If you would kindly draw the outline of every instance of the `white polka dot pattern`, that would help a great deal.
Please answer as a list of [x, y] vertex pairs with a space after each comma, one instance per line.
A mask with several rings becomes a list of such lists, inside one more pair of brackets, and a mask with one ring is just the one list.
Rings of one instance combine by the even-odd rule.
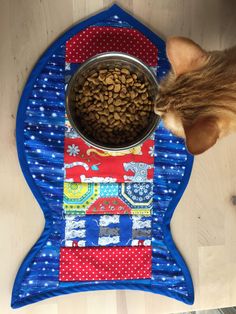
[[60, 262], [59, 281], [83, 281], [108, 280], [144, 279], [151, 278], [151, 246], [138, 247], [98, 247], [76, 248], [62, 247], [60, 253]]
[[127, 53], [132, 55], [140, 59], [147, 64], [151, 66], [157, 66], [157, 47], [148, 39], [141, 33], [135, 29], [99, 26], [92, 26], [94, 27], [89, 27], [82, 31], [77, 34], [69, 40], [66, 44], [66, 62], [71, 63], [82, 63], [87, 59], [99, 53], [110, 51], [117, 51]]

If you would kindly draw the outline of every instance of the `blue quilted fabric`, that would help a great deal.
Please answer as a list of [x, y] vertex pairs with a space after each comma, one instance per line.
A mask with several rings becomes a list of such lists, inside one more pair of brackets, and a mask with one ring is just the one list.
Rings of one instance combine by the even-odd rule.
[[155, 158], [154, 187], [154, 199], [152, 221], [152, 279], [88, 282], [59, 282], [59, 249], [63, 245], [65, 224], [63, 213], [64, 148], [65, 114], [65, 42], [79, 31], [91, 25], [108, 25], [118, 27], [129, 27], [137, 29], [141, 32], [158, 47], [158, 80], [169, 71], [169, 65], [165, 55], [165, 43], [147, 28], [117, 6], [115, 5], [109, 9], [73, 27], [51, 45], [35, 66], [26, 84], [20, 101], [17, 119], [17, 144], [19, 159], [25, 178], [44, 213], [45, 219], [45, 227], [41, 236], [25, 258], [17, 274], [13, 289], [11, 307], [16, 308], [54, 296], [73, 292], [110, 289], [125, 289], [142, 290], [165, 295], [189, 304], [193, 303], [194, 295], [191, 277], [185, 263], [175, 246], [170, 233], [170, 221], [174, 210], [188, 182], [192, 166], [193, 158], [186, 150], [183, 140], [174, 136], [160, 124], [155, 133], [155, 145], [154, 154]]

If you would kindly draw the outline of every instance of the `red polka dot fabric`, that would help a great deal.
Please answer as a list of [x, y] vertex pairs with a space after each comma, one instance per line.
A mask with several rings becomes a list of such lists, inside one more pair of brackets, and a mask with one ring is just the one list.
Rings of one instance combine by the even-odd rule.
[[145, 279], [151, 278], [151, 246], [141, 246], [137, 247], [89, 247], [85, 248], [65, 247], [61, 248], [60, 257], [59, 281], [85, 281], [108, 280]]
[[71, 63], [82, 63], [87, 59], [97, 54], [104, 52], [113, 51], [117, 51], [130, 54], [140, 59], [144, 62], [150, 66], [157, 66], [157, 49], [155, 45], [140, 32], [135, 29], [125, 28], [110, 27], [100, 26], [95, 26], [93, 27], [89, 27], [82, 31], [77, 34], [69, 40], [66, 44], [66, 62]]

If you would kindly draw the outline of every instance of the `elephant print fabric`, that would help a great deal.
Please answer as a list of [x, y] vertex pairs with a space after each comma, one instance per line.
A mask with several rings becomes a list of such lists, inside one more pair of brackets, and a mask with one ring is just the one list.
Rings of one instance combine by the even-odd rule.
[[150, 138], [141, 145], [123, 152], [106, 152], [92, 147], [85, 143], [83, 139], [78, 136], [73, 129], [66, 118], [65, 147], [64, 155], [65, 165], [65, 182], [120, 182], [118, 183], [126, 182], [149, 182], [153, 180], [154, 169], [153, 165], [154, 161], [154, 139]]
[[148, 138], [143, 144], [128, 151], [116, 153], [102, 151], [86, 144], [72, 128], [65, 114], [65, 104], [67, 83], [83, 61], [98, 53], [111, 50], [129, 53], [145, 62], [160, 79], [169, 71], [169, 64], [165, 54], [165, 43], [147, 28], [116, 5], [74, 26], [51, 45], [35, 66], [25, 86], [19, 106], [16, 131], [17, 145], [19, 160], [26, 179], [45, 216], [45, 228], [40, 238], [27, 255], [20, 268], [16, 277], [12, 294], [12, 307], [16, 308], [54, 296], [75, 292], [110, 289], [128, 289], [148, 291], [168, 296], [189, 304], [193, 303], [193, 287], [190, 274], [186, 265], [175, 246], [170, 233], [170, 221], [175, 208], [188, 182], [193, 160], [192, 156], [186, 151], [184, 141], [174, 136], [160, 124], [152, 137]]

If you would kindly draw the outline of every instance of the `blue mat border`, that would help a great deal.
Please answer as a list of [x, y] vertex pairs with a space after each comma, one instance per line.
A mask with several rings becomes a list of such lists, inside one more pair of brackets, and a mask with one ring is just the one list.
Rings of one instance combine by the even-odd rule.
[[193, 158], [190, 154], [187, 161], [185, 177], [176, 193], [176, 197], [171, 202], [165, 216], [165, 223], [163, 230], [167, 245], [178, 263], [181, 267], [185, 277], [188, 288], [189, 296], [181, 296], [165, 289], [161, 289], [150, 285], [121, 285], [123, 284], [116, 285], [107, 283], [102, 285], [89, 285], [82, 287], [78, 287], [58, 288], [49, 292], [44, 292], [19, 301], [17, 293], [27, 267], [35, 255], [45, 243], [50, 233], [51, 225], [50, 208], [36, 186], [28, 167], [24, 149], [24, 124], [27, 101], [35, 80], [40, 73], [47, 61], [48, 57], [68, 39], [83, 29], [93, 24], [112, 16], [112, 14], [117, 15], [139, 30], [156, 45], [165, 50], [165, 43], [157, 37], [155, 33], [139, 22], [115, 4], [108, 9], [76, 25], [57, 39], [46, 51], [37, 62], [28, 79], [21, 97], [18, 109], [16, 124], [16, 137], [18, 156], [22, 171], [28, 184], [41, 207], [43, 211], [45, 219], [45, 226], [43, 231], [38, 240], [26, 256], [19, 270], [15, 280], [12, 295], [11, 308], [18, 308], [42, 300], [46, 298], [80, 291], [105, 290], [109, 289], [112, 290], [140, 290], [152, 292], [171, 297], [188, 304], [193, 304], [194, 300], [194, 293], [192, 280], [188, 269], [183, 259], [177, 249], [173, 241], [170, 230], [170, 221], [174, 211], [188, 183], [192, 168]]

